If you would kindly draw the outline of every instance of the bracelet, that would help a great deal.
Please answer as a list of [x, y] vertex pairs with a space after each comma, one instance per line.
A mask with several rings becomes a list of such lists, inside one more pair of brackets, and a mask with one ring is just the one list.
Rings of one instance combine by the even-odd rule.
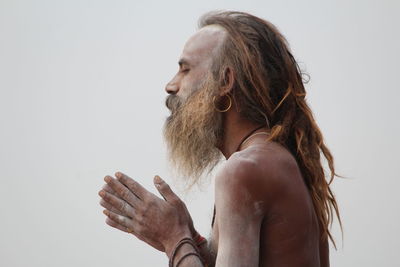
[[204, 243], [207, 242], [207, 239], [202, 236], [196, 231], [196, 233], [194, 239], [196, 243], [197, 246], [199, 246]]
[[201, 259], [200, 255], [198, 253], [194, 252], [190, 252], [181, 257], [177, 263], [178, 264], [174, 267], [178, 267], [182, 260], [186, 257], [191, 255], [195, 255], [196, 256], [200, 258], [198, 259]]
[[[196, 251], [198, 255], [199, 253], [199, 251], [196, 245], [192, 239], [187, 237], [186, 237], [182, 239], [181, 239], [177, 244], [173, 250], [173, 251], [169, 260], [169, 267], [173, 267], [173, 261], [176, 253], [179, 248], [182, 244], [187, 243], [191, 244]], [[200, 259], [202, 258], [199, 255]]]
[[[195, 230], [195, 234], [193, 239], [194, 239], [198, 248], [200, 249], [200, 246], [205, 243], [207, 243], [207, 239], [202, 236], [196, 231]], [[208, 262], [207, 264], [206, 259], [203, 259], [202, 257], [200, 258], [205, 267], [208, 267]]]

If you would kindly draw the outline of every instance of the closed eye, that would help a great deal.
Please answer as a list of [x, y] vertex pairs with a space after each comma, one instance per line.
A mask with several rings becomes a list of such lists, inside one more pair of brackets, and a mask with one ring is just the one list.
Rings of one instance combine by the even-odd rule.
[[186, 73], [190, 71], [190, 69], [182, 69], [181, 71], [182, 73]]

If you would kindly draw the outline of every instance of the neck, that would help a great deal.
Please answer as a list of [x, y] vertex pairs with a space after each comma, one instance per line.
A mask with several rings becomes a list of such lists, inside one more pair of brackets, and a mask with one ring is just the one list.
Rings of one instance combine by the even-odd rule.
[[244, 140], [242, 139], [252, 131], [262, 125], [254, 123], [239, 116], [238, 112], [232, 112], [228, 111], [224, 116], [224, 134], [221, 142], [218, 148], [225, 157], [227, 159], [235, 152], [240, 144]]

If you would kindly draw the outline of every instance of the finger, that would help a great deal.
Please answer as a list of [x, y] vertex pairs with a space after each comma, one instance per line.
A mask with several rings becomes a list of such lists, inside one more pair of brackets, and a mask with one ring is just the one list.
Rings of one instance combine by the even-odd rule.
[[136, 227], [134, 226], [136, 225], [132, 219], [125, 216], [120, 215], [113, 212], [109, 210], [105, 210], [102, 212], [112, 220], [122, 226], [127, 230], [127, 228], [132, 229], [132, 231], [135, 231]]
[[115, 175], [117, 178], [119, 182], [120, 182], [128, 188], [129, 188], [131, 192], [132, 192], [141, 199], [143, 200], [148, 196], [150, 192], [145, 189], [144, 187], [134, 180], [121, 172], [116, 172]]
[[121, 215], [127, 215], [125, 214], [124, 214], [120, 211], [114, 207], [110, 204], [108, 203], [103, 199], [101, 199], [99, 203], [100, 203], [100, 205], [106, 209], [113, 211], [113, 212], [118, 214]]
[[103, 185], [102, 189], [105, 190], [105, 191], [115, 195], [115, 192], [107, 183]]
[[102, 189], [99, 193], [99, 194], [104, 200], [105, 201], [113, 207], [117, 209], [124, 214], [132, 218], [135, 212], [133, 207], [131, 206], [125, 201], [103, 190]]
[[[119, 214], [123, 215], [122, 212], [121, 212], [102, 199], [101, 198], [100, 202], [99, 202], [101, 206], [114, 212]], [[111, 194], [115, 195], [115, 193], [113, 189], [109, 186], [107, 185], [109, 184], [104, 184], [102, 188], [105, 191]]]
[[128, 202], [131, 206], [136, 208], [140, 206], [141, 205], [140, 200], [135, 194], [135, 192], [133, 192], [120, 182], [116, 179], [115, 179], [110, 176], [106, 176], [104, 179], [107, 183], [114, 191], [118, 196]]
[[180, 198], [173, 192], [168, 184], [157, 175], [154, 178], [154, 183], [157, 189], [166, 201], [171, 202], [180, 201]]
[[[129, 228], [127, 228], [119, 224], [111, 219], [112, 218], [107, 217], [106, 221], [106, 225], [107, 224], [112, 227], [127, 233], [130, 233], [137, 237], [139, 239], [145, 242], [148, 242], [142, 236], [136, 233], [136, 232]], [[158, 243], [152, 243], [151, 245], [158, 250], [165, 252], [165, 250], [164, 246], [160, 243], [156, 242]]]
[[127, 233], [129, 234], [133, 234], [135, 235], [134, 231], [131, 229], [123, 226], [112, 220], [111, 218], [107, 217], [106, 220], [106, 224], [107, 224], [112, 227]]

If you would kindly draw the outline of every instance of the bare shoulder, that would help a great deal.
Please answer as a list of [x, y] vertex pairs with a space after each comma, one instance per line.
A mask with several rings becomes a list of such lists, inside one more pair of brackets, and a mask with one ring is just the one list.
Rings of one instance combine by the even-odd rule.
[[301, 177], [297, 162], [293, 155], [285, 148], [276, 142], [265, 142], [267, 143], [255, 145], [244, 150], [233, 154], [227, 161], [222, 171], [230, 174], [229, 176], [237, 177], [237, 179], [243, 179], [259, 183], [264, 181], [270, 185], [283, 185], [286, 183], [292, 183], [292, 180]]
[[264, 201], [271, 203], [284, 193], [293, 189], [303, 183], [301, 174], [295, 158], [287, 149], [275, 142], [270, 142], [262, 144], [254, 145], [242, 151], [235, 153], [228, 159], [223, 168], [216, 178], [216, 188], [218, 185], [223, 186], [229, 184], [248, 190], [248, 193], [251, 194], [255, 201]]

